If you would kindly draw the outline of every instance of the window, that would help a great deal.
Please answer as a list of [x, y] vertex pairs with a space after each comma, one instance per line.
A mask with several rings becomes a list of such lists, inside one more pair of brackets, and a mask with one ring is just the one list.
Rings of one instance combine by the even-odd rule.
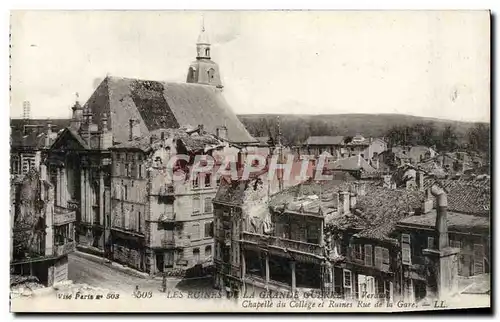
[[404, 265], [411, 265], [411, 242], [410, 235], [408, 234], [402, 234], [401, 240], [402, 244], [402, 261]]
[[198, 223], [194, 223], [192, 227], [192, 231], [191, 238], [193, 240], [199, 240], [200, 238], [200, 225]]
[[194, 177], [192, 182], [193, 188], [199, 188], [199, 174], [196, 174]]
[[204, 212], [207, 213], [211, 213], [213, 210], [212, 203], [212, 199], [211, 197], [207, 197], [206, 199], [205, 197], [204, 208]]
[[205, 56], [209, 56], [210, 54], [210, 48], [206, 48], [205, 51]]
[[205, 222], [204, 237], [207, 238], [213, 237], [213, 222], [207, 222], [206, 224]]
[[344, 293], [346, 297], [346, 298], [350, 298], [352, 295], [352, 275], [350, 270], [344, 269], [343, 272], [343, 279]]
[[209, 245], [205, 247], [205, 257], [207, 257], [207, 258], [211, 256], [212, 254], [212, 247], [213, 246]]
[[200, 249], [198, 248], [194, 248], [193, 251], [193, 260], [195, 264], [199, 263], [200, 261]]
[[206, 174], [205, 177], [205, 181], [204, 183], [205, 187], [211, 187], [212, 183], [211, 182], [211, 174]]
[[141, 213], [139, 210], [138, 215], [138, 226], [137, 224], [138, 230], [136, 231], [141, 232]]
[[360, 244], [354, 244], [353, 247], [353, 256], [355, 260], [363, 260], [362, 247], [362, 245]]
[[128, 198], [128, 188], [125, 184], [124, 189], [124, 200], [127, 200]]
[[366, 245], [364, 246], [365, 254], [365, 265], [368, 266], [373, 266], [373, 260], [372, 245]]
[[473, 249], [474, 272], [474, 275], [484, 274], [484, 246], [480, 244], [474, 244]]
[[221, 181], [220, 176], [217, 175], [216, 178], [216, 187], [219, 187], [220, 185], [220, 179]]
[[428, 237], [427, 248], [430, 249], [434, 249], [435, 247], [435, 242], [434, 237]]
[[194, 196], [193, 199], [193, 214], [197, 214], [200, 213], [200, 197], [198, 196]]
[[450, 246], [454, 248], [461, 248], [461, 242], [458, 240], [450, 240]]
[[382, 251], [383, 266], [384, 265], [390, 266], [388, 265], [390, 265], [390, 261], [389, 250], [387, 248], [383, 248]]

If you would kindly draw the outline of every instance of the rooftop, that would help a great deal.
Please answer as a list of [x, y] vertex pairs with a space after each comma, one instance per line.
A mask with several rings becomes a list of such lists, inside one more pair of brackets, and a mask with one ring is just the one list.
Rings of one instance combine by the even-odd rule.
[[[469, 232], [472, 230], [489, 230], [490, 226], [490, 218], [483, 216], [478, 216], [467, 214], [452, 212], [448, 212], [447, 219], [448, 227], [450, 231], [465, 232]], [[429, 228], [435, 228], [437, 212], [434, 208], [433, 210], [426, 214], [416, 215], [406, 218], [400, 221], [400, 224], [407, 225]]]

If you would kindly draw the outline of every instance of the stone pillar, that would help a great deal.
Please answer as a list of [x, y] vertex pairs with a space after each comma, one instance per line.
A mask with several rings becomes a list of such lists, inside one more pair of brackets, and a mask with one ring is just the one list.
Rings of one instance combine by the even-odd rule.
[[296, 266], [296, 262], [294, 261], [290, 261], [291, 277], [291, 286], [292, 292], [295, 292], [296, 288], [296, 270], [295, 272]]
[[104, 226], [104, 175], [103, 171], [100, 171], [99, 174], [99, 214], [100, 224]]
[[242, 294], [245, 294], [246, 292], [246, 286], [245, 282], [246, 268], [245, 254], [243, 249], [241, 249], [241, 267], [240, 265], [241, 271], [242, 290]]
[[57, 168], [56, 183], [57, 187], [56, 190], [56, 204], [59, 206], [61, 206], [62, 196], [62, 191], [61, 172], [61, 168]]
[[104, 219], [104, 175], [103, 170], [99, 171], [99, 207], [99, 223], [95, 223], [102, 225], [104, 228], [102, 236], [102, 239], [103, 251], [105, 251], [106, 237], [106, 229]]
[[85, 223], [86, 213], [86, 208], [85, 199], [86, 201], [85, 194], [85, 170], [84, 168], [80, 168], [80, 195], [81, 193], [80, 200], [80, 211], [81, 221]]
[[90, 184], [91, 176], [91, 170], [89, 167], [86, 171], [85, 191], [86, 197], [86, 211], [87, 221], [91, 224], [93, 224], [92, 207], [92, 199], [91, 182]]
[[265, 256], [266, 270], [266, 280], [265, 285], [266, 283], [266, 289], [267, 289], [270, 278], [269, 260], [269, 255], [267, 252]]

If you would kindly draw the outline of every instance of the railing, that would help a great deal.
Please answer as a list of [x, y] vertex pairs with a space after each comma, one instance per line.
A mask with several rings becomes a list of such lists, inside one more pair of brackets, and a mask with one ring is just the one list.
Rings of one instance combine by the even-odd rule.
[[244, 232], [243, 231], [242, 237], [244, 242], [250, 242], [264, 246], [276, 247], [284, 249], [293, 250], [305, 253], [321, 256], [323, 255], [323, 249], [319, 244], [314, 244], [293, 240], [286, 239], [273, 236], [269, 236]]
[[56, 245], [54, 248], [54, 255], [57, 256], [62, 256], [70, 253], [76, 250], [76, 243], [73, 241], [69, 241], [62, 245]]
[[158, 192], [158, 195], [161, 196], [171, 196], [175, 195], [175, 190], [174, 185], [170, 184], [166, 185], [161, 186]]
[[176, 244], [175, 239], [171, 238], [167, 239], [162, 239], [161, 242], [161, 246], [164, 248], [171, 248], [175, 247]]
[[61, 225], [76, 221], [76, 211], [61, 207], [57, 206], [55, 206], [53, 225]]

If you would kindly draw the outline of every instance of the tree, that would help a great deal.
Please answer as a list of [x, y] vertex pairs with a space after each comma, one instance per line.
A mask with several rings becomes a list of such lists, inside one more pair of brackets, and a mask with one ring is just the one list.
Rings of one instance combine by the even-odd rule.
[[448, 152], [453, 151], [457, 149], [459, 145], [458, 142], [458, 137], [457, 135], [454, 127], [450, 125], [446, 125], [444, 129], [442, 130], [441, 135], [441, 140], [438, 140], [436, 143], [437, 148], [441, 151], [445, 151]]
[[467, 140], [468, 148], [473, 151], [480, 153], [486, 156], [489, 161], [490, 151], [490, 128], [489, 124], [481, 123], [476, 123], [476, 125], [470, 129], [467, 134]]

